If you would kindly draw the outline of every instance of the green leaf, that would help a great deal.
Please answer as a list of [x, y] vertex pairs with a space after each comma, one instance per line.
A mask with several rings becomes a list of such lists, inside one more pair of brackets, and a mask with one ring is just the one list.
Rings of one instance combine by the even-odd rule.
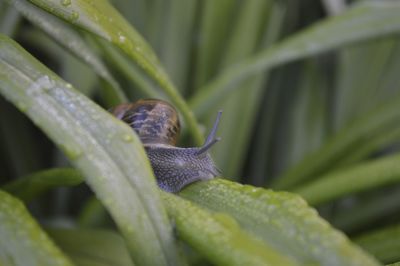
[[88, 229], [62, 229], [50, 228], [45, 230], [58, 245], [72, 260], [77, 266], [92, 266], [96, 265], [111, 266], [134, 266], [129, 255], [127, 247], [122, 237], [113, 231]]
[[215, 73], [217, 73], [219, 68], [221, 59], [224, 54], [225, 48], [225, 41], [229, 36], [229, 31], [233, 22], [237, 2], [229, 0], [220, 0], [218, 1], [203, 1], [201, 8], [200, 30], [199, 48], [195, 50], [196, 52], [194, 83], [195, 87], [197, 88], [204, 85]]
[[305, 30], [291, 36], [283, 41], [272, 46], [226, 69], [213, 80], [199, 89], [197, 94], [193, 96], [189, 103], [192, 108], [197, 115], [201, 116], [224, 97], [232, 91], [238, 88], [239, 81], [250, 76], [277, 66], [296, 60], [338, 48], [351, 43], [398, 32], [400, 31], [400, 3], [393, 1], [375, 1], [358, 4], [339, 15], [324, 20]]
[[397, 214], [400, 207], [400, 187], [387, 191], [385, 188], [380, 194], [367, 197], [357, 201], [354, 205], [347, 208], [341, 208], [335, 215], [332, 221], [336, 228], [339, 228], [348, 232], [356, 231], [362, 229], [367, 228], [374, 224], [385, 220], [388, 216]]
[[163, 192], [162, 196], [169, 214], [176, 224], [176, 229], [179, 236], [199, 252], [210, 260], [213, 264], [220, 265], [296, 265], [290, 260], [280, 254], [268, 245], [258, 240], [244, 232], [233, 218], [226, 214], [222, 213], [211, 213], [207, 210], [203, 209], [188, 201], [169, 193]]
[[73, 265], [69, 260], [54, 244], [31, 216], [24, 206], [19, 200], [0, 190], [0, 265], [30, 266], [36, 266]]
[[297, 195], [285, 192], [275, 192], [250, 186], [245, 186], [222, 179], [215, 179], [205, 182], [197, 182], [180, 191], [180, 195], [204, 207], [217, 212], [227, 213], [236, 219], [242, 227], [255, 236], [282, 253], [293, 258], [298, 262], [305, 263], [316, 263], [320, 265], [380, 265], [375, 260], [349, 241], [346, 236], [332, 228], [329, 224], [319, 217], [314, 209], [308, 207], [305, 201]]
[[105, 0], [87, 1], [82, 0], [70, 1], [48, 0], [30, 0], [30, 1], [56, 16], [61, 18], [98, 36], [107, 40], [120, 48], [134, 61], [151, 77], [155, 80], [170, 98], [170, 99], [181, 112], [184, 119], [197, 144], [202, 144], [203, 138], [200, 129], [192, 112], [177, 90], [174, 86], [165, 72], [155, 54], [151, 48], [135, 29]]
[[369, 252], [375, 256], [380, 260], [385, 263], [389, 263], [394, 262], [400, 260], [400, 224], [389, 227], [366, 233], [363, 235], [355, 239], [355, 242], [368, 252]]
[[96, 73], [110, 84], [112, 89], [112, 97], [108, 98], [111, 105], [115, 105], [121, 102], [127, 101], [127, 99], [116, 80], [112, 77], [107, 68], [98, 56], [94, 53], [92, 48], [88, 46], [79, 34], [72, 29], [67, 24], [35, 6], [24, 0], [9, 1], [22, 15], [49, 35], [61, 45], [77, 56], [80, 59], [90, 66]]
[[73, 169], [69, 168], [60, 168], [58, 169], [54, 169], [46, 170], [38, 172], [22, 177], [21, 177], [14, 181], [3, 186], [2, 189], [25, 201], [29, 201], [44, 192], [53, 188], [61, 186], [72, 186], [77, 185], [83, 182], [84, 178], [80, 173]]
[[[397, 36], [390, 37], [373, 40], [348, 47], [340, 52], [338, 59], [338, 74], [335, 82], [337, 83], [335, 94], [335, 115], [333, 123], [336, 130], [341, 128], [360, 116], [377, 106], [387, 101], [398, 93], [398, 85], [397, 81], [398, 75], [398, 69], [400, 62], [399, 41]], [[375, 101], [369, 101], [372, 97]]]
[[190, 58], [192, 51], [193, 36], [195, 27], [197, 7], [201, 4], [197, 1], [193, 0], [172, 0], [166, 3], [168, 8], [161, 11], [166, 18], [166, 21], [163, 21], [164, 25], [158, 25], [162, 32], [163, 41], [161, 42], [160, 59], [164, 64], [166, 71], [177, 86], [181, 92], [187, 92], [189, 88], [187, 84], [190, 77], [189, 73], [191, 68], [190, 63]]
[[[260, 107], [264, 91], [264, 86], [267, 76], [259, 74], [243, 81], [239, 86], [248, 88], [247, 90], [235, 91], [220, 101], [218, 107], [207, 112], [224, 110], [223, 118], [220, 123], [219, 130], [219, 134], [223, 139], [213, 151], [213, 156], [219, 168], [223, 169], [225, 175], [234, 178], [238, 178], [238, 171], [244, 166], [247, 148], [256, 119], [256, 113]], [[266, 46], [271, 44], [263, 39], [263, 33], [269, 31], [268, 23], [272, 16], [272, 12], [271, 7], [272, 1], [245, 1], [239, 5], [232, 28], [231, 32], [227, 38], [227, 44], [222, 53], [221, 61], [219, 64], [221, 68], [225, 67], [236, 62], [252, 53], [260, 46]]]
[[[281, 189], [288, 189], [312, 179], [338, 166], [344, 167], [343, 161], [350, 163], [353, 161], [347, 159], [347, 156], [351, 157], [355, 154], [364, 149], [366, 144], [368, 147], [367, 152], [377, 149], [382, 142], [382, 137], [388, 134], [398, 132], [398, 121], [400, 118], [400, 111], [399, 107], [400, 98], [396, 97], [386, 104], [368, 112], [348, 126], [344, 128], [327, 140], [323, 146], [319, 149], [307, 156], [296, 165], [290, 168], [283, 175], [279, 177], [273, 185], [273, 187]], [[364, 151], [363, 156], [368, 155]]]
[[393, 184], [400, 183], [400, 155], [394, 155], [371, 161], [346, 169], [336, 171], [320, 177], [315, 181], [295, 189], [294, 192], [301, 195], [310, 205], [317, 205], [331, 201], [344, 196], [376, 188], [382, 186]]
[[111, 214], [127, 241], [132, 257], [139, 263], [154, 265], [179, 264], [179, 261], [172, 236], [172, 229], [168, 222], [148, 160], [139, 140], [133, 130], [85, 97], [46, 68], [17, 44], [5, 36], [0, 36], [0, 93], [27, 115], [33, 122], [47, 134], [68, 157], [75, 167], [81, 171], [85, 177], [86, 181]]

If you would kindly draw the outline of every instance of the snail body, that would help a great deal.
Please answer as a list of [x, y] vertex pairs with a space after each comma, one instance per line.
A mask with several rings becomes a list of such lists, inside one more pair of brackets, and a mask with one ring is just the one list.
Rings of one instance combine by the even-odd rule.
[[179, 118], [177, 112], [173, 106], [163, 100], [145, 99], [129, 104], [122, 104], [110, 110], [115, 116], [128, 124], [135, 130], [142, 142], [152, 166], [155, 175], [160, 188], [168, 192], [178, 192], [184, 187], [196, 181], [203, 180], [208, 180], [220, 174], [208, 152], [209, 149], [220, 139], [215, 137], [216, 131], [220, 120], [221, 112], [219, 112], [213, 127], [203, 146], [199, 147], [192, 147], [184, 148], [175, 146], [180, 132], [180, 127]]

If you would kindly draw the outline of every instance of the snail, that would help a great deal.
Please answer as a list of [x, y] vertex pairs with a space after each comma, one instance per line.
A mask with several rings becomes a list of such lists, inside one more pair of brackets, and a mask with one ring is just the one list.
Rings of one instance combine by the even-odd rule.
[[123, 104], [114, 107], [110, 111], [114, 116], [130, 125], [135, 130], [143, 144], [151, 164], [159, 186], [164, 191], [176, 193], [186, 186], [196, 181], [212, 179], [221, 173], [215, 165], [208, 152], [211, 147], [221, 139], [215, 137], [222, 112], [218, 112], [214, 125], [203, 146], [199, 147], [192, 147], [184, 148], [175, 146], [180, 132], [180, 126], [178, 114], [174, 107], [165, 101], [153, 99], [144, 99], [133, 103]]

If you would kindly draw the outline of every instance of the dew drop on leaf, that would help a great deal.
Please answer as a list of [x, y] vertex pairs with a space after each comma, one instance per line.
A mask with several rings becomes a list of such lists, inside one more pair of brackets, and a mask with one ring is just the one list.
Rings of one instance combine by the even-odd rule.
[[75, 11], [74, 10], [71, 14], [71, 20], [72, 22], [76, 21], [79, 17], [79, 13]]
[[71, 0], [61, 0], [61, 4], [66, 7], [70, 5], [71, 4]]
[[125, 142], [129, 142], [133, 141], [133, 139], [131, 135], [132, 134], [124, 134], [123, 137], [122, 137]]

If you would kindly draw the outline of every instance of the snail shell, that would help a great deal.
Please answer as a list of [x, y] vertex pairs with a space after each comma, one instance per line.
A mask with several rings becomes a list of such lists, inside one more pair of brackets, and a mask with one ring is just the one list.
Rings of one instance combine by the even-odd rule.
[[118, 118], [129, 124], [136, 132], [144, 145], [155, 144], [175, 145], [179, 136], [180, 130], [180, 125], [177, 112], [174, 107], [165, 101], [150, 99], [140, 100], [134, 103], [124, 104], [118, 106], [112, 109], [112, 113]]
[[165, 101], [152, 99], [145, 99], [129, 104], [121, 104], [110, 111], [118, 118], [130, 125], [136, 132], [144, 145], [158, 183], [159, 187], [168, 192], [179, 192], [182, 188], [195, 181], [211, 179], [220, 174], [208, 152], [209, 149], [220, 139], [215, 137], [216, 131], [220, 120], [221, 112], [219, 112], [212, 130], [207, 139], [202, 147], [194, 147], [184, 148], [175, 146], [180, 132], [180, 126], [178, 114], [174, 107]]

